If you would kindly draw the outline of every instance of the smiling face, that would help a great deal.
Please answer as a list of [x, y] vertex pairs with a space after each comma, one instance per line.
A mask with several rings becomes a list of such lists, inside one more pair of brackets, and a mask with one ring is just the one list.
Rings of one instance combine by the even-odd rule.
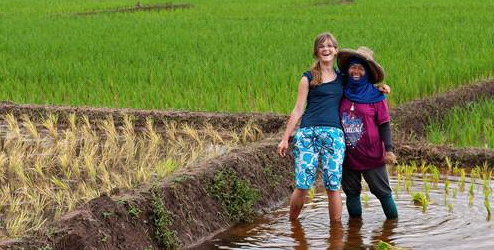
[[349, 66], [348, 70], [348, 74], [352, 79], [357, 80], [361, 79], [365, 74], [365, 68], [362, 64], [358, 63], [353, 63]]
[[318, 45], [317, 50], [317, 57], [319, 61], [323, 62], [332, 63], [337, 53], [337, 48], [329, 38]]
[[323, 33], [316, 37], [314, 44], [314, 52], [313, 52], [318, 61], [332, 63], [335, 58], [337, 53], [337, 49], [338, 45], [336, 40], [332, 34], [328, 33]]

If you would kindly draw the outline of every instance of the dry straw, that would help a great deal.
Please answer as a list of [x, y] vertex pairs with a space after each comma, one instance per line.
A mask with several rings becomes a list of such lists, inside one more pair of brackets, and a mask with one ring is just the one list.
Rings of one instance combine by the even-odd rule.
[[[134, 118], [130, 116], [123, 117], [122, 125], [117, 127], [113, 117], [109, 116], [105, 119], [93, 121], [87, 115], [79, 119], [72, 114], [65, 117], [68, 123], [60, 127], [59, 117], [50, 114], [38, 125], [26, 115], [19, 117], [7, 113], [0, 120], [1, 149], [0, 154], [0, 217], [3, 223], [0, 224], [0, 239], [18, 237], [34, 233], [48, 221], [58, 217], [83, 203], [104, 193], [109, 193], [115, 188], [126, 189], [149, 184], [167, 176], [178, 168], [225, 153], [237, 145], [254, 141], [262, 138], [262, 131], [253, 123], [249, 123], [239, 131], [215, 130], [210, 123], [199, 129], [186, 124], [179, 124], [163, 121], [156, 122], [148, 118], [143, 128], [135, 129]], [[157, 131], [158, 126], [165, 129]]]

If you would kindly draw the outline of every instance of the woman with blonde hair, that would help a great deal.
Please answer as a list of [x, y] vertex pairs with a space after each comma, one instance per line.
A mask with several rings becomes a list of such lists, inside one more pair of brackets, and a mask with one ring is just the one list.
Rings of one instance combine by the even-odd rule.
[[306, 195], [314, 183], [317, 175], [319, 160], [322, 166], [322, 175], [328, 198], [328, 206], [330, 221], [341, 221], [342, 202], [340, 192], [340, 187], [345, 146], [344, 136], [338, 112], [339, 103], [343, 95], [343, 79], [333, 67], [338, 51], [338, 44], [334, 36], [329, 33], [322, 33], [315, 38], [314, 45], [314, 56], [316, 60], [310, 71], [304, 72], [299, 83], [296, 104], [291, 114], [281, 141], [278, 146], [278, 153], [281, 157], [286, 155], [289, 145], [289, 139], [301, 119], [300, 125], [293, 139], [293, 151], [295, 162], [295, 175], [296, 187], [291, 196], [290, 203], [290, 219], [297, 219], [304, 205]]

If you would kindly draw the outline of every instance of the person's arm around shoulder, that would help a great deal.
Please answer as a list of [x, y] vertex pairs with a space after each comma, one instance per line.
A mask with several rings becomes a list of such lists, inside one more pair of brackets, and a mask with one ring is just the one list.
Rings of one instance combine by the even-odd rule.
[[306, 103], [309, 90], [309, 83], [308, 78], [304, 76], [300, 81], [298, 88], [297, 100], [294, 108], [292, 111], [289, 119], [284, 133], [281, 141], [278, 146], [278, 154], [283, 157], [285, 156], [289, 146], [289, 139], [304, 111]]
[[378, 90], [384, 94], [389, 94], [391, 93], [391, 89], [390, 86], [382, 82], [381, 83], [375, 84], [375, 86]]

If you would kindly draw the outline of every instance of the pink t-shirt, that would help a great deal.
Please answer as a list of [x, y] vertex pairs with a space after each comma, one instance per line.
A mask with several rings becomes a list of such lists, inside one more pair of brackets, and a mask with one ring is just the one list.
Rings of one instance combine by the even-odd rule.
[[356, 170], [367, 170], [383, 166], [385, 164], [384, 157], [385, 151], [384, 144], [380, 136], [378, 126], [386, 122], [390, 122], [390, 118], [386, 99], [375, 103], [355, 103], [343, 97], [340, 106], [340, 117], [342, 126], [345, 133], [346, 147], [344, 166]]

